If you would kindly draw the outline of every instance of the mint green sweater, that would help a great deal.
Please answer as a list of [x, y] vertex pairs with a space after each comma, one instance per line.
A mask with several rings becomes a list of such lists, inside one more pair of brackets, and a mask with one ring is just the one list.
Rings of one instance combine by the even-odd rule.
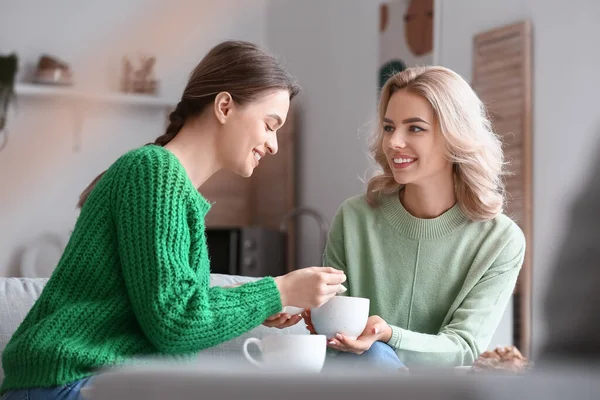
[[205, 234], [204, 218], [210, 207], [192, 184], [178, 159], [170, 152], [162, 147], [151, 145], [127, 153], [112, 165], [97, 184], [82, 209], [62, 258], [37, 301], [11, 339], [2, 356], [3, 367], [6, 375], [0, 392], [18, 388], [49, 387], [66, 384], [93, 374], [99, 368], [125, 362], [132, 358], [159, 355], [189, 355], [240, 335], [261, 324], [268, 317], [282, 308], [279, 292], [273, 279], [269, 278], [230, 289], [209, 286], [210, 274]]
[[393, 334], [388, 344], [395, 350], [401, 360], [409, 366], [420, 365], [450, 366], [469, 365], [485, 350], [498, 325], [512, 293], [524, 258], [525, 240], [520, 228], [503, 214], [488, 222], [471, 222], [461, 211], [458, 204], [435, 219], [426, 220], [414, 217], [405, 210], [396, 194], [381, 197], [381, 206], [373, 209], [366, 203], [364, 195], [351, 198], [343, 203], [333, 221], [325, 254], [325, 264], [346, 271], [348, 290], [345, 295], [370, 298], [370, 315], [380, 315], [392, 328]]

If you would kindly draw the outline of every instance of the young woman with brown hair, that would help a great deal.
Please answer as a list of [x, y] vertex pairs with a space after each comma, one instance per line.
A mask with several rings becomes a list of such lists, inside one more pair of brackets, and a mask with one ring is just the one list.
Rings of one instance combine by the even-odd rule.
[[90, 184], [80, 197], [81, 212], [62, 258], [38, 300], [12, 338], [3, 354], [3, 366], [6, 376], [2, 388], [8, 399], [26, 396], [31, 399], [77, 398], [80, 390], [100, 368], [121, 363], [138, 356], [191, 354], [238, 336], [261, 324], [283, 327], [299, 322], [300, 316], [265, 321], [282, 311], [283, 306], [311, 307], [320, 306], [339, 291], [346, 275], [334, 269], [317, 267], [303, 269], [275, 278], [268, 277], [233, 288], [209, 287], [210, 267], [205, 236], [204, 218], [211, 205], [197, 190], [212, 174], [224, 168], [246, 177], [250, 176], [262, 157], [277, 152], [276, 132], [285, 122], [291, 100], [299, 90], [293, 79], [270, 54], [249, 42], [229, 41], [214, 47], [196, 67], [170, 120], [166, 133], [151, 144], [126, 153]]

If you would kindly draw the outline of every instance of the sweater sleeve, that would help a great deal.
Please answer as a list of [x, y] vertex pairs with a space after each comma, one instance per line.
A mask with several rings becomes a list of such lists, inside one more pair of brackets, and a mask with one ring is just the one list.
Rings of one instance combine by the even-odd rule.
[[340, 208], [334, 217], [329, 232], [325, 250], [323, 265], [335, 268], [344, 272], [347, 279], [344, 285], [347, 289], [347, 291], [337, 295], [351, 296], [351, 284], [346, 265], [346, 256], [344, 244], [343, 214], [341, 208]]
[[[182, 167], [169, 158], [174, 156], [152, 152], [147, 152], [123, 163], [118, 172], [117, 184], [113, 189], [113, 205], [121, 268], [133, 311], [145, 335], [161, 353], [172, 354], [193, 353], [241, 335], [262, 323], [267, 317], [281, 310], [282, 306], [278, 289], [273, 279], [268, 277], [258, 281], [229, 289], [210, 287], [210, 268], [207, 256], [190, 261], [191, 236], [188, 224], [188, 206], [197, 199], [189, 199], [193, 191]], [[208, 250], [203, 242], [204, 254]]]
[[404, 329], [396, 326], [392, 326], [392, 336], [388, 344], [395, 349], [401, 360], [408, 365], [414, 364], [453, 365], [451, 366], [470, 365], [484, 350], [496, 330], [512, 294], [524, 259], [525, 251], [525, 239], [521, 233], [509, 242], [497, 260], [483, 275], [468, 294], [454, 314], [450, 322], [441, 328], [438, 334], [424, 334]]

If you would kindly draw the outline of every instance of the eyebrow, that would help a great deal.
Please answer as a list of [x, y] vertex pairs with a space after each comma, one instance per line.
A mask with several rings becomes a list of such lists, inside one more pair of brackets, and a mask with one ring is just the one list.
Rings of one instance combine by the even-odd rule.
[[[430, 125], [429, 123], [421, 118], [417, 117], [412, 117], [414, 118], [409, 118], [402, 121], [403, 124], [406, 124], [416, 122], [421, 122]], [[392, 124], [395, 124], [394, 121], [386, 117], [384, 117], [383, 120], [384, 122]]]
[[280, 116], [276, 114], [270, 114], [266, 116], [269, 117], [277, 121], [277, 125], [280, 126], [284, 123], [283, 122]]

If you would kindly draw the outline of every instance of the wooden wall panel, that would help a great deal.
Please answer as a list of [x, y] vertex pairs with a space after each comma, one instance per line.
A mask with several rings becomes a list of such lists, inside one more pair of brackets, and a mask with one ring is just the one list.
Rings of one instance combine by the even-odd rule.
[[473, 87], [488, 108], [495, 132], [501, 137], [506, 158], [509, 175], [505, 178], [507, 193], [507, 202], [505, 213], [515, 220], [525, 234], [528, 246], [524, 265], [520, 275], [514, 295], [514, 312], [513, 329], [514, 343], [526, 357], [530, 354], [531, 323], [532, 213], [532, 141], [531, 112], [532, 108], [531, 27], [528, 20], [481, 33], [474, 37], [473, 62]]
[[[283, 216], [296, 207], [296, 143], [299, 120], [292, 104], [285, 124], [277, 133], [279, 148], [277, 155], [268, 155], [260, 161], [260, 165], [250, 178], [244, 178], [225, 170], [220, 171], [208, 180], [200, 189], [201, 193], [210, 201], [214, 203], [206, 219], [207, 227], [232, 227], [256, 225], [278, 230]], [[288, 238], [287, 256], [288, 260], [287, 270], [293, 270], [295, 266], [296, 223], [289, 221], [287, 232]]]
[[[253, 175], [250, 192], [251, 224], [260, 225], [275, 229], [279, 229], [282, 217], [297, 206], [296, 193], [296, 153], [297, 149], [296, 142], [299, 129], [299, 121], [293, 105], [292, 105], [285, 124], [278, 132], [279, 151], [276, 155], [267, 157], [261, 161], [260, 167], [256, 169]], [[296, 224], [294, 220], [290, 220], [287, 225], [288, 245], [287, 251], [288, 271], [295, 269], [295, 258]]]
[[206, 222], [207, 227], [218, 227], [245, 226], [249, 224], [251, 220], [251, 211], [248, 206], [248, 201], [251, 191], [251, 180], [240, 176], [225, 170], [221, 170], [211, 177], [200, 189], [201, 193], [213, 204], [210, 211], [207, 215]]

